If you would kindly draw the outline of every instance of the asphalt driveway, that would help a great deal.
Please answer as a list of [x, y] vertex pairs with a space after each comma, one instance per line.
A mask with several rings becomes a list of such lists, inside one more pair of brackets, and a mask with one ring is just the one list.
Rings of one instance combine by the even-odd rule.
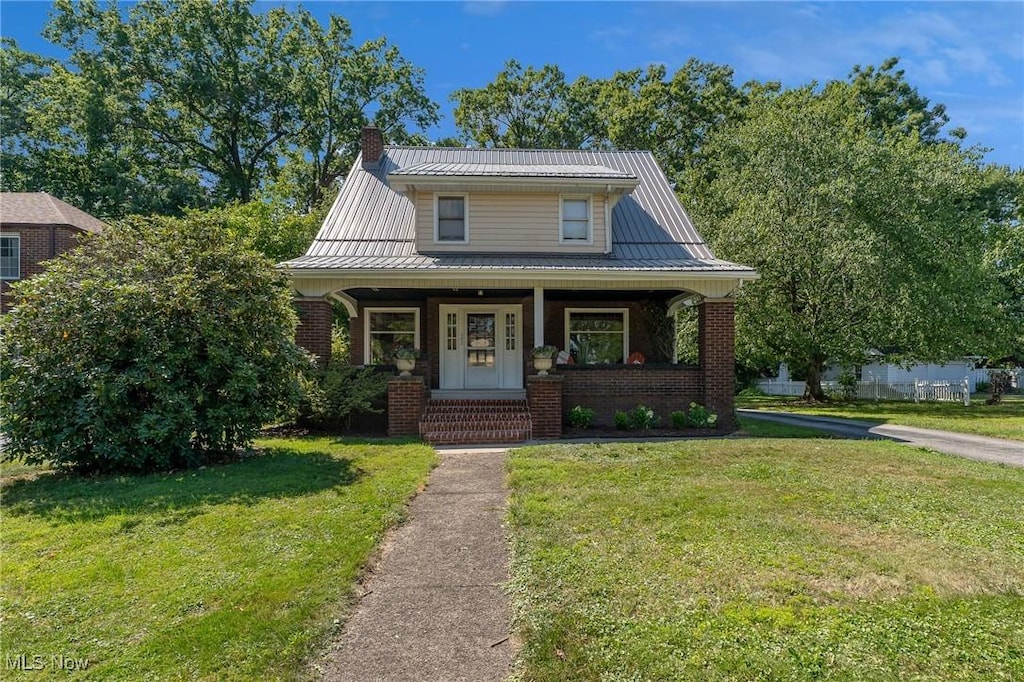
[[891, 424], [884, 424], [834, 417], [824, 417], [773, 411], [749, 409], [738, 409], [738, 413], [742, 416], [790, 425], [822, 430], [847, 438], [887, 439], [962, 457], [1020, 467], [1024, 467], [1024, 442]]

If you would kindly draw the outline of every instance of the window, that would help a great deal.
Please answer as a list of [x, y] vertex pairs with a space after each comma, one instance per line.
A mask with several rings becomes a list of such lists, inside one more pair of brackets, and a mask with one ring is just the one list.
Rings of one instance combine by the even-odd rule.
[[620, 364], [624, 363], [628, 346], [628, 309], [566, 309], [566, 347], [577, 364]]
[[468, 242], [467, 199], [465, 195], [435, 195], [435, 242], [444, 242], [463, 243]]
[[393, 364], [395, 351], [400, 347], [419, 348], [419, 310], [414, 308], [378, 308], [365, 310], [366, 320], [365, 363], [374, 365]]
[[0, 235], [0, 279], [7, 280], [15, 280], [20, 278], [20, 236], [16, 235]]
[[591, 214], [589, 198], [575, 197], [577, 198], [562, 197], [561, 202], [561, 230], [560, 241], [564, 243], [591, 243], [592, 238], [591, 231]]

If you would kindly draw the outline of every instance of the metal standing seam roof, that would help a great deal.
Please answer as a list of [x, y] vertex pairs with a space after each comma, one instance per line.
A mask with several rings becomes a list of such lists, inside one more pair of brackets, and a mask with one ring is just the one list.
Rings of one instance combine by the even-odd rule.
[[[385, 146], [382, 160], [373, 168], [364, 168], [359, 157], [306, 255], [281, 264], [288, 269], [525, 269], [715, 271], [751, 271], [747, 267], [715, 259], [677, 199], [667, 179], [650, 152], [629, 151], [484, 149]], [[474, 175], [533, 177], [543, 169], [560, 177], [636, 179], [639, 185], [617, 203], [612, 213], [612, 253], [607, 255], [479, 254], [418, 254], [415, 249], [415, 218], [412, 200], [388, 186], [388, 175]]]
[[398, 169], [392, 175], [409, 176], [504, 177], [541, 178], [568, 178], [632, 180], [637, 178], [632, 174], [599, 165], [579, 164], [527, 164], [513, 165], [489, 163], [422, 163]]
[[106, 228], [105, 224], [93, 216], [45, 192], [19, 193], [6, 193], [0, 193], [0, 225], [39, 226], [63, 225], [93, 233], [100, 233]]

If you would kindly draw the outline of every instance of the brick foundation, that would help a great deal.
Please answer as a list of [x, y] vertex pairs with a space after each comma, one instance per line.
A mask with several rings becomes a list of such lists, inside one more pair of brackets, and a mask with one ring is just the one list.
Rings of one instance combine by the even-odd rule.
[[735, 428], [735, 406], [734, 305], [731, 300], [705, 300], [699, 307], [699, 338], [700, 368], [703, 385], [703, 402], [706, 407], [718, 415], [718, 427], [728, 429]]
[[293, 301], [299, 317], [299, 323], [296, 333], [296, 344], [318, 357], [318, 364], [322, 367], [326, 366], [330, 359], [331, 351], [331, 331], [333, 319], [333, 312], [331, 304], [327, 300], [321, 299], [300, 298]]
[[526, 377], [527, 398], [532, 422], [533, 438], [558, 438], [562, 435], [563, 413], [563, 377], [551, 375], [546, 376], [533, 375]]
[[388, 436], [401, 436], [420, 435], [420, 424], [427, 402], [427, 392], [423, 377], [417, 376], [395, 377], [388, 382]]
[[702, 402], [703, 398], [700, 369], [696, 367], [673, 365], [647, 365], [638, 367], [624, 366], [596, 367], [559, 367], [559, 374], [564, 377], [563, 413], [567, 416], [570, 409], [578, 404], [595, 410], [594, 426], [613, 426], [616, 411], [627, 411], [641, 404], [653, 409], [663, 425], [671, 424], [670, 416], [673, 411], [686, 410], [690, 402]]

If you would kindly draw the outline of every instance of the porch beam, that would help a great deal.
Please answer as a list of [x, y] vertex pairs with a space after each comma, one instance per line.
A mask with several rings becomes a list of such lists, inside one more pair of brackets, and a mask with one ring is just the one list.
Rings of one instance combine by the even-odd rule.
[[534, 347], [545, 345], [544, 340], [544, 287], [534, 287]]

